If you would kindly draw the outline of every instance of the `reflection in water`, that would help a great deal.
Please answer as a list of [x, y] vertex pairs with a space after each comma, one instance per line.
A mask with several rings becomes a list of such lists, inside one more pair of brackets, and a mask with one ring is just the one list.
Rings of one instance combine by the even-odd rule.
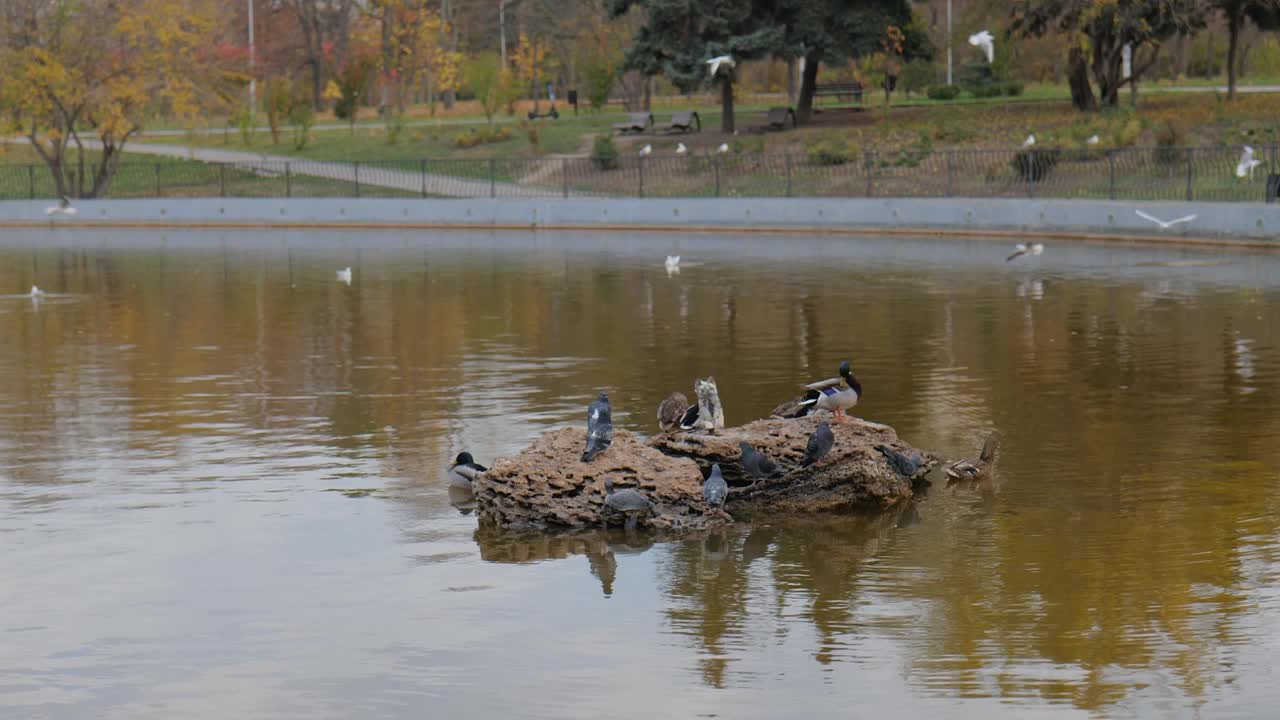
[[[1035, 267], [1005, 267], [1004, 243], [857, 239], [537, 235], [27, 233], [0, 239], [0, 547], [1, 715], [17, 717], [420, 717], [424, 706], [442, 717], [532, 716], [815, 717], [851, 705], [915, 717], [1024, 717], [1036, 714], [1266, 716], [1280, 697], [1268, 678], [1280, 647], [1280, 566], [1279, 261], [1271, 256], [1060, 244]], [[920, 499], [883, 515], [780, 518], [681, 537], [599, 530], [527, 535], [477, 528], [473, 498], [448, 487], [443, 471], [464, 448], [486, 462], [518, 450], [547, 428], [575, 422], [596, 391], [609, 391], [618, 426], [650, 434], [665, 392], [714, 374], [731, 425], [765, 415], [801, 382], [850, 357], [866, 390], [858, 414], [894, 426], [907, 441], [957, 459], [994, 428], [1004, 434], [1004, 452], [989, 482], [935, 486]], [[664, 253], [682, 254], [682, 273], [667, 276], [659, 262]], [[352, 284], [334, 282], [334, 269], [351, 265]], [[604, 698], [619, 676], [635, 682]], [[49, 292], [33, 305], [31, 284]]]

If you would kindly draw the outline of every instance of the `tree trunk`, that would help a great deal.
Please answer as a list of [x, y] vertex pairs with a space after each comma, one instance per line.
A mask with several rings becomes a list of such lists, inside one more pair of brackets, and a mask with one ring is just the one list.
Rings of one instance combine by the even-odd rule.
[[1242, 21], [1242, 9], [1239, 4], [1235, 4], [1227, 13], [1228, 44], [1227, 55], [1228, 101], [1234, 100], [1236, 95], [1237, 73], [1236, 57], [1238, 48], [1238, 42]]
[[324, 109], [322, 105], [323, 99], [322, 70], [322, 66], [319, 58], [313, 58], [311, 62], [312, 72], [313, 95], [312, 100], [313, 107], [318, 113]]
[[734, 104], [732, 79], [730, 74], [726, 73], [721, 78], [721, 103], [722, 115], [721, 132], [727, 134], [733, 134], [735, 130], [734, 115]]
[[797, 122], [806, 123], [811, 119], [816, 81], [820, 60], [817, 52], [810, 52], [804, 59], [804, 64], [799, 93], [797, 109]]
[[1083, 50], [1078, 47], [1071, 47], [1068, 58], [1068, 75], [1073, 107], [1081, 111], [1096, 111], [1099, 107], [1090, 83], [1088, 71]]
[[786, 70], [787, 77], [786, 86], [787, 90], [788, 104], [795, 105], [797, 92], [796, 81], [796, 57], [787, 57]]

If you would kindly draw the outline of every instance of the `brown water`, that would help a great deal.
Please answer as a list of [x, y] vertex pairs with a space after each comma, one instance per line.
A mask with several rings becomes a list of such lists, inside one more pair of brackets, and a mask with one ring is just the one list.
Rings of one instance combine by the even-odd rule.
[[[0, 310], [0, 718], [415, 718], [754, 717], [1271, 717], [1280, 697], [1273, 675], [1280, 646], [1280, 255], [1055, 243], [1035, 262], [1005, 264], [1007, 242], [640, 235], [7, 232], [0, 237]], [[463, 448], [483, 462], [517, 451], [544, 429], [581, 420], [590, 397], [607, 388], [620, 426], [651, 433], [660, 398], [714, 373], [732, 425], [763, 415], [804, 381], [829, 376], [848, 357], [866, 389], [858, 415], [893, 425], [909, 442], [953, 456], [970, 453], [990, 428], [1006, 439], [992, 488], [950, 490], [941, 481], [917, 504], [891, 516], [782, 519], [665, 544], [601, 533], [551, 537], [477, 534], [475, 517], [451, 508], [442, 469]], [[661, 258], [679, 252], [685, 269], [668, 279]], [[333, 271], [351, 265], [355, 283], [337, 284]], [[34, 282], [50, 293], [37, 302], [23, 295]]]

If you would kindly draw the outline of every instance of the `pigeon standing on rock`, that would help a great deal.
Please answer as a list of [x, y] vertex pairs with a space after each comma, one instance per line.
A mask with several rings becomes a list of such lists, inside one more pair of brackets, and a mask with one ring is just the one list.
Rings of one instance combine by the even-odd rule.
[[596, 400], [589, 405], [587, 417], [587, 436], [586, 447], [582, 457], [582, 462], [589, 462], [610, 446], [614, 434], [614, 430], [611, 418], [611, 409], [607, 393], [602, 391]]
[[819, 461], [830, 451], [834, 444], [834, 436], [827, 422], [821, 422], [808, 440], [804, 459], [801, 466], [809, 466]]
[[755, 450], [749, 443], [741, 442], [739, 446], [742, 454], [742, 464], [747, 474], [756, 478], [766, 478], [774, 476], [778, 470], [778, 466], [774, 461]]
[[931, 467], [930, 461], [920, 451], [915, 451], [909, 456], [884, 445], [876, 445], [875, 449], [885, 457], [891, 467], [900, 475], [908, 479], [915, 479], [918, 474], [928, 471]]
[[725, 515], [724, 506], [728, 496], [729, 488], [721, 473], [719, 464], [713, 464], [710, 474], [704, 483], [704, 497], [709, 510], [715, 511]]

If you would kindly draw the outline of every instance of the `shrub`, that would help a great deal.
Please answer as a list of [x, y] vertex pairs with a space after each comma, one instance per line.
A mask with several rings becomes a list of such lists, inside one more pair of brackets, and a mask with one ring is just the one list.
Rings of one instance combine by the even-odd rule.
[[846, 164], [855, 158], [858, 152], [857, 146], [841, 138], [829, 138], [810, 145], [807, 149], [807, 156], [812, 164], [822, 166], [836, 166]]
[[591, 157], [592, 164], [599, 170], [612, 170], [619, 167], [619, 155], [618, 150], [611, 136], [607, 135], [599, 135], [594, 139]]
[[1021, 83], [1014, 81], [1005, 82], [1004, 91], [1005, 95], [1013, 97], [1021, 96], [1024, 91], [1024, 87]]
[[934, 82], [935, 76], [934, 68], [931, 63], [921, 60], [914, 60], [904, 65], [899, 76], [899, 87], [907, 94], [918, 94], [925, 91]]
[[927, 91], [927, 95], [930, 99], [940, 101], [948, 101], [953, 100], [960, 95], [961, 89], [956, 85], [939, 85], [930, 87]]
[[1039, 182], [1046, 178], [1053, 167], [1059, 162], [1061, 154], [1058, 149], [1028, 149], [1017, 152], [1010, 162], [1019, 179], [1025, 182]]
[[1185, 159], [1183, 148], [1186, 144], [1185, 134], [1181, 128], [1171, 121], [1167, 121], [1155, 131], [1156, 148], [1155, 155], [1157, 162], [1169, 165], [1179, 163]]
[[456, 148], [465, 149], [474, 147], [484, 144], [501, 142], [511, 138], [511, 131], [504, 127], [491, 128], [486, 127], [477, 128], [455, 135], [453, 142]]
[[993, 82], [994, 83], [977, 84], [968, 88], [975, 98], [990, 98], [999, 97], [1005, 94], [1005, 86], [1003, 83]]

